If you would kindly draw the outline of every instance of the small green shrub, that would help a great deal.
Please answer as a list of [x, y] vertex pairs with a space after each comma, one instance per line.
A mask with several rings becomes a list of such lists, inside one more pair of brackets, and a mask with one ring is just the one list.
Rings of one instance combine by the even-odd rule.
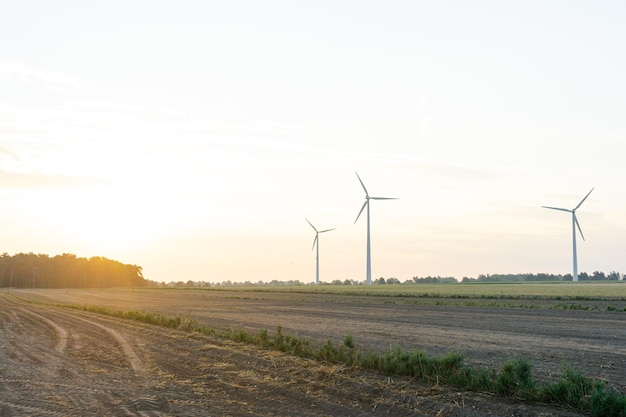
[[566, 366], [561, 377], [555, 382], [544, 387], [541, 397], [542, 400], [549, 403], [576, 408], [582, 410], [586, 410], [585, 398], [589, 396], [593, 393], [594, 387], [593, 380]]
[[354, 350], [355, 346], [355, 344], [354, 339], [352, 335], [347, 335], [344, 339], [343, 343], [344, 347], [352, 351]]
[[256, 344], [265, 348], [269, 348], [269, 333], [267, 329], [261, 329], [257, 335], [256, 338]]
[[319, 350], [315, 356], [317, 359], [322, 360], [328, 362], [333, 362], [337, 355], [337, 350], [331, 340], [328, 340]]
[[519, 360], [508, 361], [503, 364], [496, 381], [495, 391], [501, 395], [508, 396], [516, 396], [531, 400], [535, 396], [536, 384], [532, 374], [532, 366], [526, 360], [518, 359]]
[[593, 393], [589, 402], [589, 412], [594, 417], [603, 417], [607, 416], [614, 417], [626, 417], [626, 397], [620, 395], [614, 392], [608, 393], [598, 387]]
[[238, 330], [233, 330], [232, 329], [230, 338], [235, 341], [237, 342], [251, 344], [254, 342], [254, 338], [244, 329], [240, 329]]

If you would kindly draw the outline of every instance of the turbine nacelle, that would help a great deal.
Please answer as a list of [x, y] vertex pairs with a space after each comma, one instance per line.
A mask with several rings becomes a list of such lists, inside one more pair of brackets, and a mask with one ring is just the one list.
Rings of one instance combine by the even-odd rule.
[[322, 231], [318, 231], [312, 223], [305, 218], [305, 219], [310, 226], [314, 229], [316, 233], [313, 244], [312, 249], [313, 250], [314, 249], [316, 244], [318, 241], [318, 235], [321, 233], [330, 232], [328, 231], [336, 230], [336, 228], [321, 230]]
[[365, 192], [365, 201], [362, 206], [354, 222], [355, 224], [358, 220], [358, 219], [365, 208], [369, 204], [369, 200], [395, 200], [399, 198], [379, 197], [373, 197], [369, 196], [368, 192], [364, 184], [358, 174], [359, 173], [355, 173]]
[[573, 222], [576, 226], [583, 240], [585, 240], [584, 235], [578, 221], [575, 213], [576, 211], [583, 203], [588, 197], [594, 189], [595, 188], [594, 186], [587, 194], [573, 209], [569, 209], [557, 207], [547, 206], [542, 206], [542, 208], [544, 208], [561, 211], [567, 212], [571, 213], [573, 218]]

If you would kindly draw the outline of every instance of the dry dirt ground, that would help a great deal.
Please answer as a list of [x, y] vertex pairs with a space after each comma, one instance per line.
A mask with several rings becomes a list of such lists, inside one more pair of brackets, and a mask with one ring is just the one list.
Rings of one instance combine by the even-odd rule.
[[390, 379], [375, 373], [316, 362], [218, 339], [51, 305], [56, 303], [98, 305], [121, 310], [142, 310], [185, 315], [214, 327], [246, 328], [251, 331], [281, 325], [284, 331], [322, 341], [353, 335], [359, 349], [384, 349], [394, 345], [409, 349], [423, 349], [433, 354], [459, 350], [465, 352], [468, 362], [498, 365], [503, 358], [528, 357], [540, 374], [549, 376], [557, 372], [562, 359], [618, 389], [623, 389], [626, 362], [626, 312], [600, 312], [429, 306], [380, 302], [360, 297], [339, 297], [312, 294], [238, 293], [208, 291], [126, 290], [9, 290], [0, 291], [0, 416], [478, 416], [579, 416], [574, 412], [438, 386], [432, 387], [402, 378]]

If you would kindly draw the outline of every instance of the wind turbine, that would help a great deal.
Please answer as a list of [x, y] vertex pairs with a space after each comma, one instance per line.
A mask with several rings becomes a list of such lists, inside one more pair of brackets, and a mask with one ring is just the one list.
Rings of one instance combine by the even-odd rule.
[[335, 228], [318, 231], [312, 224], [308, 219], [304, 218], [315, 231], [316, 233], [314, 240], [312, 249], [316, 247], [317, 244], [316, 261], [316, 285], [320, 284], [319, 283], [319, 241], [318, 237], [320, 233], [322, 233], [330, 231], [335, 230]]
[[544, 208], [562, 211], [569, 212], [572, 214], [572, 222], [573, 244], [573, 281], [578, 282], [577, 252], [576, 245], [576, 227], [579, 231], [584, 242], [585, 239], [577, 219], [575, 212], [583, 203], [591, 193], [594, 188], [592, 188], [586, 196], [580, 201], [576, 207], [570, 210], [570, 209], [546, 206], [541, 206]]
[[366, 281], [367, 285], [371, 285], [371, 260], [370, 237], [370, 217], [369, 200], [392, 200], [398, 198], [378, 197], [373, 197], [369, 196], [367, 189], [358, 175], [359, 174], [355, 172], [365, 192], [365, 201], [354, 223], [358, 222], [358, 219], [367, 205], [367, 235], [366, 276]]

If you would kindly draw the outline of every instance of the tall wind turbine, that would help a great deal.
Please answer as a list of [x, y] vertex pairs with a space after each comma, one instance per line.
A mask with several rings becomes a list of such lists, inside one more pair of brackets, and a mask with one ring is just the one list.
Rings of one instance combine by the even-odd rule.
[[378, 197], [373, 197], [369, 196], [367, 189], [358, 175], [359, 174], [355, 172], [365, 192], [365, 201], [354, 223], [356, 223], [361, 214], [367, 205], [367, 235], [366, 276], [366, 281], [367, 285], [371, 285], [371, 260], [370, 237], [370, 217], [369, 200], [394, 200], [398, 198]]
[[576, 243], [576, 227], [579, 231], [584, 242], [585, 239], [577, 219], [575, 212], [583, 203], [591, 193], [594, 188], [592, 188], [586, 196], [580, 201], [576, 207], [572, 209], [560, 208], [556, 207], [542, 206], [544, 208], [562, 211], [569, 212], [572, 214], [572, 222], [573, 244], [573, 281], [576, 282], [578, 281], [577, 252]]
[[312, 249], [316, 248], [317, 245], [316, 260], [316, 285], [320, 284], [319, 283], [319, 241], [318, 237], [320, 233], [322, 233], [330, 231], [335, 230], [335, 228], [318, 231], [312, 224], [308, 219], [304, 218], [315, 231], [316, 233], [314, 240]]

